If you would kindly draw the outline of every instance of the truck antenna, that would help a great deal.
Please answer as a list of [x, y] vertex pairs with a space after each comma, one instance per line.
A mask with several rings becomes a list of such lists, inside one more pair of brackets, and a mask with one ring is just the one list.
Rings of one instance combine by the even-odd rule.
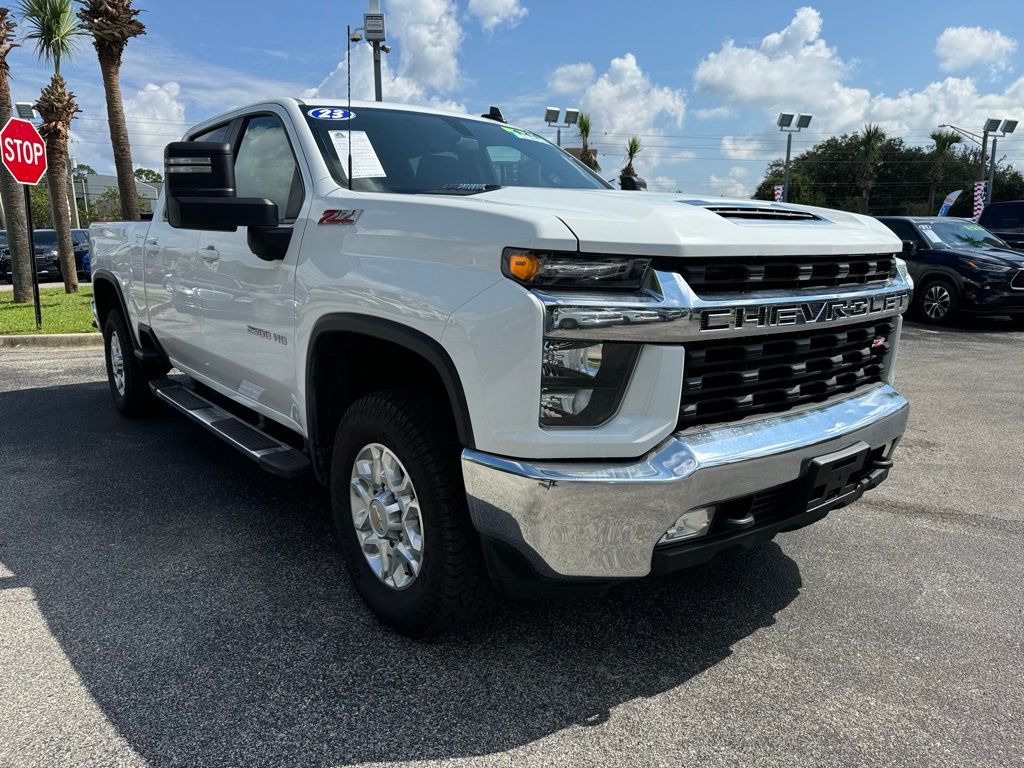
[[347, 33], [346, 37], [347, 47], [347, 53], [346, 58], [347, 68], [348, 130], [348, 149], [347, 172], [349, 191], [352, 192], [352, 164], [351, 141], [351, 126], [352, 122], [351, 117], [351, 27], [347, 24]]

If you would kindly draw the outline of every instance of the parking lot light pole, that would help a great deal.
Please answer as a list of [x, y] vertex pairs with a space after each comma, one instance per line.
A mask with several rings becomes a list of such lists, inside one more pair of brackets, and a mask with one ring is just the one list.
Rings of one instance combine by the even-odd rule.
[[[562, 133], [562, 127], [559, 123], [559, 119], [561, 114], [561, 108], [557, 107], [546, 107], [544, 117], [545, 121], [549, 127], [559, 124], [557, 129], [556, 138], [557, 147], [561, 147]], [[578, 109], [566, 109], [564, 119], [564, 127], [571, 127], [577, 123], [580, 113]]]
[[787, 133], [787, 144], [782, 198], [782, 202], [788, 202], [789, 198], [790, 172], [792, 141], [793, 134], [809, 126], [813, 116], [809, 114], [798, 114], [787, 112], [779, 113], [777, 124], [780, 131]]
[[997, 141], [998, 137], [1004, 137], [1014, 132], [1017, 126], [1019, 121], [1015, 120], [994, 121], [999, 122], [999, 126], [997, 130], [991, 131], [993, 137], [992, 142], [991, 157], [987, 190], [987, 202], [992, 202], [994, 198], [994, 186], [997, 158]]

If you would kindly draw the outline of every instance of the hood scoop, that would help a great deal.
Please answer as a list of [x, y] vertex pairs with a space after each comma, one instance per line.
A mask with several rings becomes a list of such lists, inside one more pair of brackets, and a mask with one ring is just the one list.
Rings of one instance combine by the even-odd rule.
[[790, 222], [809, 221], [825, 221], [822, 218], [812, 213], [770, 205], [755, 205], [711, 203], [703, 200], [682, 200], [683, 203], [703, 208], [724, 218], [729, 219], [751, 221], [786, 221]]

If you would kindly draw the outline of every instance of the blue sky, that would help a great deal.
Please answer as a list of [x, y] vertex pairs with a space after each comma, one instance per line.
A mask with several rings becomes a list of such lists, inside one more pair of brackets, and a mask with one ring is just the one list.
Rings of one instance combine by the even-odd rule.
[[[1024, 59], [1016, 35], [1024, 35], [1024, 3], [904, 2], [694, 2], [655, 0], [643, 3], [561, 0], [382, 0], [393, 50], [386, 62], [385, 98], [455, 107], [477, 113], [496, 103], [510, 120], [555, 137], [540, 120], [544, 106], [579, 107], [592, 113], [600, 160], [609, 178], [622, 166], [622, 148], [630, 134], [638, 134], [646, 146], [638, 168], [655, 189], [746, 195], [758, 184], [766, 163], [785, 151], [773, 118], [782, 109], [814, 113], [814, 124], [793, 144], [797, 150], [835, 132], [854, 131], [869, 121], [923, 145], [934, 126], [947, 121], [976, 131], [985, 117], [1024, 118]], [[359, 25], [366, 1], [280, 3], [183, 0], [137, 0], [150, 34], [131, 42], [125, 59], [123, 90], [137, 164], [158, 168], [163, 144], [177, 138], [186, 126], [223, 110], [268, 95], [344, 96], [345, 24]], [[63, 71], [83, 110], [74, 127], [74, 155], [104, 172], [111, 167], [100, 76], [91, 45], [84, 38], [80, 53]], [[10, 56], [14, 100], [33, 100], [49, 75], [27, 42]], [[365, 43], [353, 51], [353, 82], [356, 97], [372, 94], [369, 52]], [[1024, 130], [1000, 142], [1001, 155], [1024, 167]]]

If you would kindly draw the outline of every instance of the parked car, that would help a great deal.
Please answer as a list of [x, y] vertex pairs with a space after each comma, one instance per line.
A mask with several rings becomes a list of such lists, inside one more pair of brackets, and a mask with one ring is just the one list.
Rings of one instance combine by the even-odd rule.
[[87, 282], [91, 280], [91, 259], [90, 255], [88, 230], [84, 229], [72, 229], [72, 241], [77, 270], [79, 278]]
[[40, 280], [62, 280], [62, 273], [59, 259], [56, 230], [51, 229], [36, 229], [33, 233], [33, 241], [37, 274]]
[[904, 242], [904, 256], [915, 284], [913, 304], [919, 316], [926, 322], [943, 323], [951, 321], [960, 313], [979, 315], [1008, 315], [1017, 320], [1024, 320], [1024, 254], [1011, 249], [1007, 243], [980, 225], [968, 219], [945, 217], [877, 217]]
[[0, 282], [10, 282], [12, 279], [12, 269], [11, 262], [12, 262], [6, 230], [0, 230]]
[[984, 209], [978, 223], [1000, 238], [1015, 249], [1024, 249], [1024, 200], [1017, 201], [1006, 201], [990, 203]]
[[[898, 343], [911, 287], [896, 236], [866, 216], [803, 206], [619, 191], [542, 137], [493, 119], [407, 106], [281, 98], [237, 109], [198, 125], [165, 149], [165, 184], [152, 221], [95, 224], [90, 228], [96, 320], [103, 332], [111, 401], [126, 416], [144, 415], [158, 399], [268, 470], [288, 478], [310, 473], [329, 488], [335, 527], [355, 587], [381, 620], [414, 637], [442, 631], [490, 602], [492, 590], [543, 596], [594, 594], [627, 580], [679, 570], [819, 520], [885, 481], [908, 416], [908, 402], [893, 386]], [[498, 173], [514, 157], [516, 173]]]

